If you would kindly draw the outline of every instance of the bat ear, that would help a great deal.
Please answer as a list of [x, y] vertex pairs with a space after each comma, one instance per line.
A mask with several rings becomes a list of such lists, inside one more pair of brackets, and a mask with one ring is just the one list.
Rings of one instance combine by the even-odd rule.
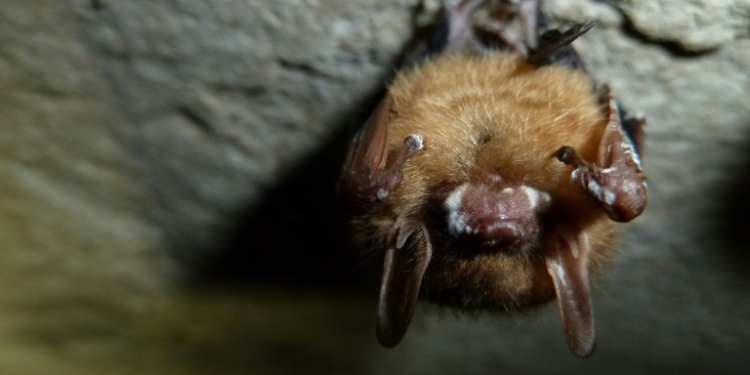
[[420, 228], [420, 223], [413, 221], [400, 219], [401, 225], [396, 225], [386, 241], [386, 247], [378, 310], [378, 317], [376, 331], [379, 342], [386, 347], [392, 347], [398, 344], [405, 334], [414, 312], [423, 276], [431, 259], [432, 253], [432, 246], [428, 232], [422, 224], [421, 228], [425, 239], [426, 245], [423, 251], [418, 251], [412, 256], [406, 254], [407, 249], [402, 247], [408, 237]]
[[595, 346], [595, 330], [587, 268], [587, 261], [589, 246], [586, 234], [576, 227], [563, 227], [557, 231], [557, 236], [551, 237], [554, 242], [546, 256], [547, 269], [554, 283], [563, 329], [568, 347], [576, 355], [582, 358], [588, 357], [593, 353]]

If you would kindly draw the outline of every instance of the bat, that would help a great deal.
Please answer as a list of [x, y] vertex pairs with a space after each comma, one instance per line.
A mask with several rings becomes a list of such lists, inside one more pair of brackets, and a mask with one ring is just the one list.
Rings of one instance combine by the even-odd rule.
[[378, 341], [385, 347], [396, 346], [405, 334], [420, 296], [439, 305], [465, 310], [521, 311], [556, 300], [567, 345], [578, 357], [589, 357], [595, 348], [595, 332], [589, 280], [613, 255], [616, 238], [623, 225], [643, 213], [648, 195], [639, 155], [643, 148], [645, 119], [627, 115], [619, 106], [606, 85], [599, 85], [589, 76], [570, 43], [593, 27], [594, 23], [578, 24], [565, 31], [548, 30], [538, 0], [490, 1], [474, 0], [443, 0], [445, 27], [431, 43], [432, 49], [417, 63], [402, 70], [391, 83], [384, 98], [352, 142], [337, 186], [342, 204], [353, 213], [355, 230], [384, 255], [376, 328]]

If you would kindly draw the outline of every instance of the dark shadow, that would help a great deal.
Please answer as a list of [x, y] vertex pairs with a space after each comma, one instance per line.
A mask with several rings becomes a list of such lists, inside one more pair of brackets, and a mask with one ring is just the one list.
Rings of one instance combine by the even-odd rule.
[[[203, 260], [200, 267], [190, 266], [191, 281], [195, 285], [220, 283], [242, 284], [259, 283], [292, 287], [296, 290], [302, 288], [334, 290], [366, 290], [369, 294], [377, 291], [381, 264], [375, 259], [367, 259], [362, 248], [358, 249], [351, 240], [353, 233], [348, 223], [349, 217], [336, 198], [336, 183], [352, 136], [375, 109], [385, 94], [385, 85], [376, 89], [350, 111], [350, 115], [341, 117], [349, 120], [302, 163], [288, 173], [288, 177], [267, 192], [260, 203], [250, 208], [236, 224], [232, 234], [214, 254], [213, 259]], [[444, 35], [440, 34], [440, 25], [436, 21], [424, 27], [415, 27], [411, 40], [404, 47], [392, 66], [409, 66], [417, 64], [435, 48]], [[395, 74], [393, 70], [380, 81], [388, 83]], [[416, 7], [413, 14], [415, 19], [423, 9]]]
[[377, 272], [367, 272], [367, 267], [377, 266], [368, 263], [351, 241], [352, 233], [348, 219], [336, 196], [336, 184], [353, 131], [366, 119], [382, 97], [382, 89], [361, 102], [354, 114], [343, 118], [353, 119], [343, 126], [299, 165], [291, 169], [284, 180], [266, 192], [260, 202], [249, 209], [236, 223], [232, 233], [213, 255], [212, 259], [204, 260], [201, 267], [191, 271], [193, 284], [233, 283], [237, 284], [258, 283], [292, 287], [296, 290], [310, 288], [333, 290], [361, 289], [364, 284], [374, 284]]
[[629, 18], [623, 14], [624, 20], [621, 30], [627, 36], [634, 39], [639, 40], [645, 43], [659, 46], [662, 48], [674, 58], [683, 58], [683, 59], [700, 57], [714, 53], [718, 48], [699, 51], [695, 51], [689, 50], [677, 42], [664, 40], [656, 40], [637, 29]]
[[713, 228], [709, 228], [709, 232], [716, 239], [718, 252], [726, 261], [728, 269], [734, 270], [737, 274], [742, 275], [750, 279], [750, 130], [745, 134], [739, 135], [743, 141], [742, 146], [737, 148], [745, 151], [744, 158], [731, 168], [726, 168], [725, 175], [734, 177], [727, 187], [718, 192], [720, 204], [717, 211], [710, 213], [718, 218], [710, 221], [718, 224]]

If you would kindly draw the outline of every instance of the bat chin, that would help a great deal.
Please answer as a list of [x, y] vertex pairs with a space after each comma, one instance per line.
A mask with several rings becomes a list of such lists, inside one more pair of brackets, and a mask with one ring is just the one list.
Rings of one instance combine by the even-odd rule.
[[471, 257], [457, 258], [452, 256], [443, 258], [437, 253], [432, 263], [436, 266], [428, 271], [424, 281], [424, 294], [431, 301], [444, 306], [470, 311], [520, 311], [526, 308], [548, 302], [555, 298], [555, 290], [543, 259], [528, 257], [520, 252], [512, 254], [505, 252], [488, 253], [478, 253]]

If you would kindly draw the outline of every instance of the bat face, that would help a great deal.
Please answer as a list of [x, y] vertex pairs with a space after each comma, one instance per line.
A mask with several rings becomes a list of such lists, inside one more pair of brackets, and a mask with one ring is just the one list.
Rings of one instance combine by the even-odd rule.
[[[378, 340], [387, 347], [396, 345], [405, 333], [420, 294], [433, 302], [466, 310], [519, 310], [557, 299], [567, 343], [574, 354], [583, 357], [592, 354], [595, 338], [588, 278], [610, 256], [620, 224], [638, 216], [645, 207], [646, 193], [636, 149], [621, 122], [619, 110], [606, 87], [598, 89], [585, 72], [550, 62], [590, 25], [580, 25], [564, 33], [555, 31], [524, 37], [517, 35], [530, 34], [528, 24], [515, 34], [498, 29], [498, 37], [507, 45], [537, 46], [509, 51], [485, 50], [478, 44], [469, 24], [472, 12], [482, 1], [445, 2], [451, 25], [444, 53], [402, 74], [393, 82], [384, 101], [353, 143], [338, 186], [343, 201], [358, 215], [355, 222], [363, 233], [371, 233], [385, 253], [377, 327]], [[538, 2], [521, 2], [519, 19], [537, 26]]]

